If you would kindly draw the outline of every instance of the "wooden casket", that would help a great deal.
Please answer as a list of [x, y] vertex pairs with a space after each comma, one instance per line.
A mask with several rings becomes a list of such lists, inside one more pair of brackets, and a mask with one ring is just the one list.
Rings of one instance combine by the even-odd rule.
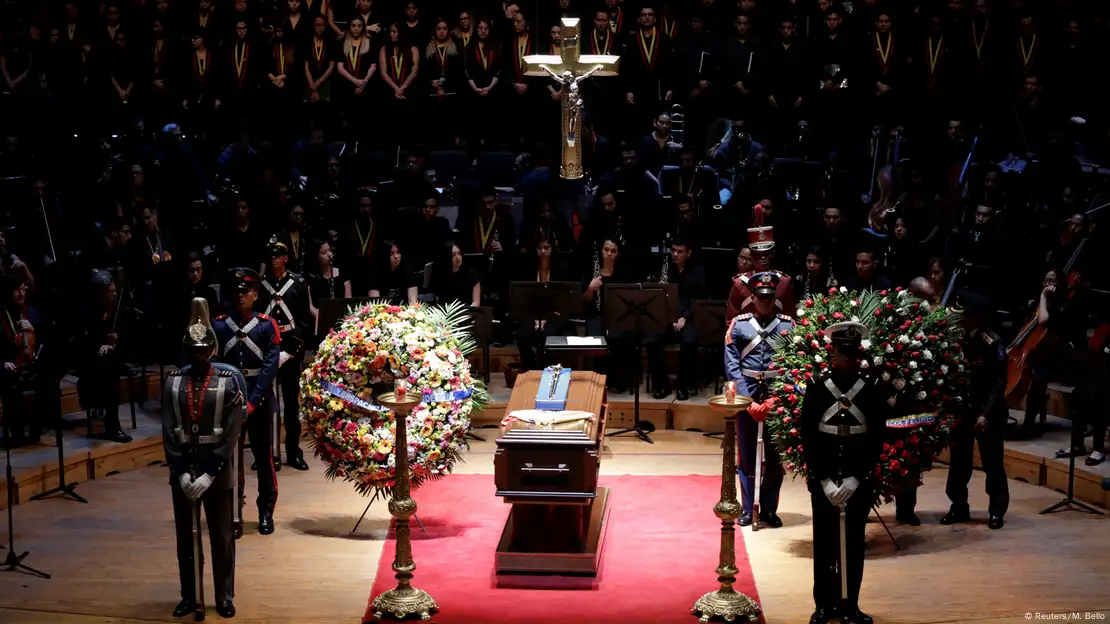
[[[545, 425], [508, 419], [503, 424], [494, 459], [496, 495], [512, 506], [495, 555], [497, 572], [521, 572], [596, 575], [600, 558], [607, 512], [608, 488], [597, 487], [606, 418], [605, 376], [589, 371], [572, 371], [565, 409], [592, 413], [596, 418]], [[541, 371], [531, 371], [517, 378], [506, 412], [507, 416], [516, 411], [534, 409]]]

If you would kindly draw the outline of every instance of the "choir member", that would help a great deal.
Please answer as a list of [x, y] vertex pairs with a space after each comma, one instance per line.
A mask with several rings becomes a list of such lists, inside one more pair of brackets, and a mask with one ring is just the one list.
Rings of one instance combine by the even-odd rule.
[[[466, 113], [471, 119], [472, 134], [469, 138], [474, 145], [483, 142], [486, 131], [497, 127], [502, 107], [497, 87], [502, 73], [503, 62], [502, 49], [491, 37], [492, 22], [485, 18], [477, 20], [475, 28], [476, 37], [465, 52], [464, 68], [470, 95]], [[511, 81], [512, 77], [507, 75], [506, 80]]]
[[303, 47], [299, 58], [304, 58], [304, 101], [314, 104], [320, 102], [328, 102], [331, 98], [331, 92], [332, 76], [336, 68], [336, 62], [328, 39], [324, 18], [317, 16], [313, 23], [313, 35]]
[[420, 89], [409, 90], [420, 70], [420, 51], [405, 38], [410, 30], [403, 30], [401, 24], [395, 23], [389, 26], [387, 38], [379, 51], [378, 63], [381, 70], [380, 75], [386, 91], [383, 97], [383, 111], [387, 122], [381, 128], [388, 140], [395, 144], [399, 143], [405, 133], [411, 130], [414, 120], [414, 107], [420, 106], [418, 99], [423, 94]]
[[621, 59], [621, 77], [625, 82], [625, 102], [628, 113], [626, 130], [634, 129], [642, 123], [658, 114], [665, 101], [669, 102], [673, 97], [670, 72], [671, 42], [656, 24], [656, 12], [650, 5], [640, 9], [637, 29], [630, 34]]

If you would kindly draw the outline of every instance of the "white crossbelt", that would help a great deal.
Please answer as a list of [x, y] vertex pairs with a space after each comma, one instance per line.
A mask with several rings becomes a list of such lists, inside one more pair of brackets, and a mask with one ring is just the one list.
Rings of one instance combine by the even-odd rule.
[[264, 314], [271, 315], [275, 306], [280, 307], [289, 323], [287, 326], [280, 326], [280, 331], [291, 331], [294, 327], [295, 321], [293, 316], [283, 299], [284, 296], [294, 282], [290, 278], [280, 290], [276, 290], [266, 279], [261, 282], [270, 294], [270, 299]]
[[224, 320], [226, 324], [236, 335], [224, 345], [224, 353], [225, 357], [229, 354], [236, 344], [240, 343], [244, 345], [261, 360], [265, 360], [261, 349], [249, 336], [249, 332], [259, 325], [259, 319], [256, 315], [241, 329], [230, 317]]
[[766, 339], [765, 338], [771, 334], [779, 322], [778, 318], [773, 319], [767, 327], [761, 327], [755, 318], [751, 316], [748, 320], [751, 325], [756, 331], [756, 336], [742, 350], [740, 356], [741, 360], [749, 355], [754, 348]]
[[[858, 424], [848, 426], [848, 435], [862, 434], [867, 432], [866, 418], [853, 401], [865, 384], [864, 379], [858, 379], [855, 383], [847, 392], [843, 392], [832, 382], [831, 378], [826, 378], [824, 384], [837, 402], [828, 408], [822, 416], [819, 426], [821, 432], [834, 435], [840, 435], [840, 426], [829, 424], [829, 420], [845, 409], [851, 414]], [[842, 406], [845, 401], [847, 406]]]

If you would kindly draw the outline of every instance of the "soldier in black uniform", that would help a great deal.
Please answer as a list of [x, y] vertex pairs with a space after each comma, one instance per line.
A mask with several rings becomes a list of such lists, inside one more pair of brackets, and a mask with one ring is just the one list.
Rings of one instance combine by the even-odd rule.
[[[299, 446], [301, 427], [299, 415], [299, 382], [306, 341], [314, 331], [309, 304], [308, 287], [302, 276], [287, 272], [288, 248], [273, 235], [268, 242], [269, 266], [261, 281], [262, 287], [254, 309], [274, 318], [280, 335], [281, 351], [279, 358], [278, 386], [280, 391], [286, 438], [285, 442], [288, 465], [298, 470], [309, 470]], [[274, 462], [276, 470], [280, 470], [281, 462], [280, 453], [275, 446]]]
[[973, 443], [977, 441], [986, 478], [986, 492], [989, 498], [989, 528], [996, 529], [1002, 528], [1009, 501], [1008, 483], [1003, 462], [1003, 436], [1008, 410], [1004, 397], [1006, 378], [1005, 344], [988, 324], [992, 307], [989, 298], [977, 292], [966, 290], [959, 293], [958, 302], [963, 308], [962, 324], [964, 331], [963, 351], [970, 375], [969, 398], [963, 404], [965, 408], [953, 430], [946, 491], [952, 506], [939, 522], [946, 525], [969, 521], [968, 486], [973, 471]]
[[[805, 459], [808, 469], [808, 488], [811, 494], [814, 550], [814, 598], [816, 609], [810, 620], [810, 624], [821, 624], [838, 616], [842, 622], [871, 623], [872, 618], [858, 609], [858, 600], [863, 574], [865, 524], [874, 500], [873, 487], [874, 472], [882, 449], [883, 433], [889, 408], [884, 391], [860, 369], [858, 359], [861, 342], [868, 332], [862, 324], [844, 321], [825, 329], [833, 342], [831, 372], [807, 383], [801, 417]], [[840, 514], [845, 514], [845, 562], [841, 561]], [[841, 573], [847, 572], [847, 598], [842, 597]]]
[[[252, 269], [240, 267], [230, 270], [237, 289], [233, 315], [220, 315], [213, 321], [219, 347], [219, 359], [239, 369], [246, 381], [247, 420], [238, 444], [238, 456], [241, 462], [245, 437], [249, 433], [251, 451], [255, 460], [254, 467], [258, 472], [258, 486], [259, 532], [265, 536], [274, 532], [273, 515], [278, 493], [278, 488], [273, 459], [273, 420], [275, 411], [274, 384], [277, 376], [281, 341], [276, 322], [269, 316], [253, 311], [261, 280], [259, 274]], [[235, 529], [236, 539], [242, 535], [242, 500], [238, 500], [239, 512]], [[244, 493], [245, 471], [240, 470], [238, 474], [239, 492]]]
[[194, 526], [194, 505], [202, 504], [210, 536], [212, 567], [217, 610], [223, 618], [233, 617], [235, 546], [232, 523], [233, 507], [233, 485], [236, 481], [235, 451], [243, 416], [245, 382], [238, 370], [231, 366], [210, 361], [217, 348], [216, 336], [210, 323], [207, 302], [201, 297], [191, 302], [191, 320], [182, 343], [190, 363], [167, 377], [162, 399], [162, 425], [165, 455], [170, 468], [170, 483], [173, 502], [182, 600], [172, 614], [178, 618], [194, 612], [198, 621], [205, 616], [198, 606], [196, 580], [203, 580], [203, 569], [197, 572], [198, 563], [194, 554], [197, 547]]

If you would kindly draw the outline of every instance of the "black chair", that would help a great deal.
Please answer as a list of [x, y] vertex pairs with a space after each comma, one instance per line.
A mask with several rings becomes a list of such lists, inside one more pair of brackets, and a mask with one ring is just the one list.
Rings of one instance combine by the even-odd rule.
[[476, 163], [476, 171], [478, 178], [487, 184], [497, 187], [511, 187], [519, 181], [520, 177], [516, 164], [516, 157], [512, 152], [496, 151], [479, 153]]
[[470, 168], [470, 158], [466, 152], [459, 150], [440, 150], [430, 152], [426, 164], [427, 169], [435, 171], [437, 179], [446, 183], [459, 178], [467, 174]]

